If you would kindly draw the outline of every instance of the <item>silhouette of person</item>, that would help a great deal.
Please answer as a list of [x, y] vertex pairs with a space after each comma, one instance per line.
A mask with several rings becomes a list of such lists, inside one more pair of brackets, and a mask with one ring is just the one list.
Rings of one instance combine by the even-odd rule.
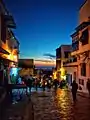
[[37, 92], [38, 86], [38, 79], [36, 77], [35, 82], [35, 86]]
[[33, 80], [32, 76], [31, 74], [28, 78], [28, 80], [27, 80], [29, 89], [30, 95], [31, 93], [32, 84]]
[[78, 87], [78, 85], [75, 80], [74, 80], [72, 84], [72, 95], [74, 103], [76, 100], [76, 95]]

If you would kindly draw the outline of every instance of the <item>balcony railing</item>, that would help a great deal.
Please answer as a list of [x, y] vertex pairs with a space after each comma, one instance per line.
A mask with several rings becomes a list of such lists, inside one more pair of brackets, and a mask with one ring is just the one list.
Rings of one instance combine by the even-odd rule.
[[77, 58], [71, 58], [66, 61], [62, 63], [65, 65], [69, 63], [72, 63], [77, 62]]

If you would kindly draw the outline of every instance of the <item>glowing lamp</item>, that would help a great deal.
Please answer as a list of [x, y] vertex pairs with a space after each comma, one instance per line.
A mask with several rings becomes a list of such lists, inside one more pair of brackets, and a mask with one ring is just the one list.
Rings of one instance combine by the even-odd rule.
[[66, 75], [62, 76], [61, 74], [61, 79], [66, 80]]
[[61, 76], [64, 76], [65, 74], [65, 69], [63, 67], [59, 70], [61, 71]]
[[17, 55], [14, 55], [13, 57], [16, 62], [17, 60]]
[[13, 55], [11, 53], [9, 56], [8, 54], [8, 59], [13, 60]]
[[57, 79], [57, 72], [55, 72], [53, 73], [54, 79]]
[[66, 80], [66, 71], [63, 67], [60, 69], [61, 73], [61, 79]]

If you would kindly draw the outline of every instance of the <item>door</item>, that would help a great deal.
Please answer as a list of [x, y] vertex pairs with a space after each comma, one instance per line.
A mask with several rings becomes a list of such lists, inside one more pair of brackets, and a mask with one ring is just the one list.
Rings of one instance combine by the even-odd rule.
[[72, 82], [72, 74], [67, 74], [67, 82], [70, 86]]

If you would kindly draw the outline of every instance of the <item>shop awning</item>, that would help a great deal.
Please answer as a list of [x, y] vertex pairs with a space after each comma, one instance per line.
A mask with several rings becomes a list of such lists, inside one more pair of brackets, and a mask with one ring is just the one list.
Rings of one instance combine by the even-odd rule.
[[5, 50], [1, 47], [0, 48], [0, 53], [9, 55], [10, 53]]

